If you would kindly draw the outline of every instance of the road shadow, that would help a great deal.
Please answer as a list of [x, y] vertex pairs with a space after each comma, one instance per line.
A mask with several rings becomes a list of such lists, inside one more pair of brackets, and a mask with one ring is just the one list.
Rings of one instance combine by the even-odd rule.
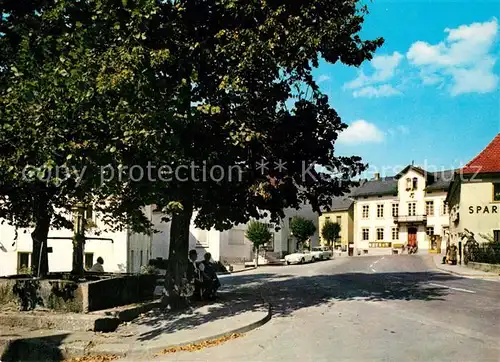
[[63, 361], [64, 357], [59, 348], [63, 341], [67, 338], [68, 334], [64, 332], [64, 334], [53, 335], [45, 337], [22, 338], [9, 342], [0, 358], [0, 361], [5, 362], [16, 362], [21, 361], [25, 362], [38, 361]]
[[150, 328], [140, 328], [141, 332], [135, 338], [140, 341], [153, 340], [164, 334], [174, 333], [181, 330], [192, 329], [206, 323], [243, 314], [255, 308], [262, 293], [272, 303], [273, 317], [286, 317], [301, 309], [339, 302], [356, 300], [384, 302], [393, 300], [408, 301], [412, 300], [429, 301], [441, 301], [450, 292], [445, 288], [431, 286], [428, 282], [444, 282], [461, 278], [446, 274], [427, 272], [395, 272], [370, 274], [366, 273], [348, 273], [332, 275], [297, 276], [269, 273], [235, 276], [222, 281], [223, 285], [222, 290], [228, 289], [228, 293], [223, 293], [220, 301], [212, 305], [196, 308], [186, 313], [173, 313], [157, 310], [135, 321], [133, 325]]

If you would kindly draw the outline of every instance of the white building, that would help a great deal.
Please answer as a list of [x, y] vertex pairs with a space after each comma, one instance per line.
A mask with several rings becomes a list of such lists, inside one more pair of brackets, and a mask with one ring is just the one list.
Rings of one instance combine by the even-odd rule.
[[[126, 229], [119, 232], [102, 232], [98, 235], [92, 232], [87, 232], [86, 237], [84, 261], [86, 268], [90, 268], [96, 261], [98, 257], [102, 257], [104, 261], [104, 271], [109, 272], [122, 272], [135, 273], [140, 272], [142, 265], [147, 265], [150, 259], [159, 258], [168, 259], [170, 230], [170, 223], [161, 222], [163, 215], [157, 212], [153, 212], [153, 207], [147, 207], [144, 211], [159, 232], [149, 235], [134, 233]], [[253, 260], [252, 243], [245, 238], [246, 224], [238, 225], [229, 230], [221, 232], [214, 230], [202, 230], [194, 227], [192, 222], [190, 229], [190, 249], [196, 248], [201, 259], [205, 252], [210, 252], [214, 260], [227, 261], [229, 264]], [[18, 229], [16, 239], [16, 229], [4, 222], [0, 227], [0, 276], [12, 275], [17, 274], [20, 269], [31, 265], [32, 246], [31, 229]], [[266, 248], [268, 257], [281, 258], [286, 254], [295, 250], [295, 242], [289, 232], [289, 220], [294, 216], [302, 216], [314, 222], [318, 228], [318, 216], [309, 205], [304, 205], [300, 210], [291, 209], [285, 210], [286, 218], [280, 225], [281, 229], [276, 232], [273, 224], [268, 224], [273, 233], [274, 239]], [[47, 246], [53, 250], [49, 255], [49, 270], [53, 272], [70, 271], [72, 267], [72, 245], [73, 231], [66, 229], [58, 230], [50, 229]], [[100, 221], [98, 215], [94, 214], [90, 218], [97, 225], [97, 229], [104, 230], [104, 225]], [[312, 245], [318, 245], [318, 230], [312, 238]], [[261, 221], [270, 223], [265, 219]]]
[[[84, 255], [84, 263], [86, 268], [90, 268], [96, 261], [98, 257], [102, 257], [104, 261], [103, 267], [106, 272], [125, 272], [134, 273], [139, 272], [142, 265], [146, 265], [151, 255], [152, 237], [148, 235], [133, 233], [126, 229], [120, 232], [102, 232], [99, 236], [92, 232], [86, 234], [87, 240], [85, 244]], [[18, 270], [31, 265], [32, 245], [31, 228], [18, 229], [16, 239], [16, 229], [5, 222], [0, 225], [0, 276], [12, 275], [17, 274]], [[73, 230], [63, 229], [59, 230], [50, 229], [48, 239], [48, 247], [53, 249], [48, 255], [50, 272], [69, 272], [72, 268], [72, 258], [73, 248], [72, 244]], [[97, 229], [103, 230], [104, 226], [96, 214], [89, 217], [97, 225]], [[151, 218], [151, 208], [147, 207], [144, 212]]]
[[[220, 232], [216, 230], [205, 230], [199, 229], [194, 226], [194, 220], [197, 214], [194, 214], [192, 220], [190, 231], [190, 249], [197, 249], [200, 259], [205, 252], [210, 252], [214, 260], [221, 261], [226, 261], [229, 263], [242, 263], [246, 261], [251, 261], [254, 257], [252, 243], [246, 239], [245, 235], [247, 224], [239, 224], [228, 230]], [[270, 258], [281, 258], [288, 253], [295, 251], [295, 240], [290, 234], [289, 223], [293, 216], [301, 216], [312, 221], [315, 225], [317, 229], [316, 233], [311, 239], [313, 245], [319, 245], [318, 214], [312, 211], [311, 206], [306, 204], [302, 206], [299, 210], [291, 209], [285, 209], [285, 218], [280, 224], [280, 231], [275, 231], [275, 224], [271, 224], [268, 218], [259, 220], [267, 224], [273, 233], [273, 239], [266, 248], [266, 255]], [[152, 257], [167, 259], [169, 251], [169, 237], [170, 223], [160, 223], [163, 214], [154, 212], [153, 215], [153, 221], [157, 229], [162, 231], [153, 235], [152, 250]]]
[[408, 166], [395, 176], [381, 178], [377, 173], [374, 179], [362, 182], [359, 188], [352, 195], [355, 200], [354, 217], [354, 234], [355, 248], [358, 254], [387, 254], [392, 253], [392, 249], [400, 249], [402, 245], [417, 245], [420, 252], [440, 252], [440, 241], [447, 235], [449, 222], [448, 212], [445, 202], [448, 188], [453, 177], [453, 171], [429, 172], [414, 166]]
[[499, 133], [486, 148], [463, 168], [457, 172], [449, 191], [447, 200], [450, 207], [450, 229], [451, 243], [456, 245], [462, 251], [465, 229], [474, 233], [476, 240], [481, 243], [487, 241], [489, 236], [499, 243], [500, 239], [500, 135]]

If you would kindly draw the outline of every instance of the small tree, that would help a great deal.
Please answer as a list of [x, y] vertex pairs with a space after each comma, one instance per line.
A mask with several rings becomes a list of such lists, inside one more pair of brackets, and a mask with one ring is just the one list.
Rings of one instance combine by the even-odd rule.
[[292, 217], [290, 224], [290, 230], [292, 234], [297, 240], [296, 244], [296, 248], [299, 249], [299, 246], [303, 244], [306, 240], [313, 236], [316, 231], [316, 227], [312, 221], [299, 216]]
[[322, 231], [321, 229], [322, 236], [327, 242], [327, 246], [332, 246], [335, 241], [339, 237], [341, 229], [340, 225], [337, 223], [332, 223], [331, 221], [327, 220], [323, 226]]
[[251, 221], [248, 226], [245, 237], [253, 243], [253, 247], [255, 254], [255, 266], [258, 267], [258, 255], [260, 247], [270, 241], [272, 237], [272, 234], [265, 224], [258, 221]]

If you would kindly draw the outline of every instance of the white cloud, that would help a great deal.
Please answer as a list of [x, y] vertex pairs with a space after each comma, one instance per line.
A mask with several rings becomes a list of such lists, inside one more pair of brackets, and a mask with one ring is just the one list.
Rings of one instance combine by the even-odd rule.
[[355, 98], [362, 97], [375, 98], [384, 97], [388, 97], [403, 94], [399, 91], [388, 84], [384, 84], [379, 86], [369, 86], [361, 88], [357, 90], [353, 91], [353, 95]]
[[384, 141], [384, 134], [375, 124], [368, 122], [364, 120], [358, 120], [351, 123], [346, 130], [339, 134], [337, 142], [342, 144], [353, 145], [365, 143], [379, 143]]
[[327, 75], [320, 75], [317, 81], [317, 83], [320, 83], [330, 80], [330, 77]]
[[373, 98], [388, 97], [395, 95], [401, 94], [402, 93], [395, 89], [390, 85], [387, 84], [379, 86], [369, 86], [361, 88], [353, 92], [353, 96], [356, 98], [361, 97]]
[[394, 77], [397, 68], [404, 56], [398, 52], [395, 52], [391, 55], [383, 55], [375, 56], [370, 63], [371, 67], [374, 69], [373, 74], [367, 75], [362, 71], [359, 72], [358, 77], [344, 85], [344, 89], [354, 90], [352, 95], [355, 97], [371, 97], [390, 96], [400, 94], [400, 92], [395, 89], [389, 84], [380, 84], [382, 83], [386, 83]]
[[448, 28], [444, 30], [448, 35], [443, 41], [437, 44], [432, 44], [422, 41], [418, 41], [412, 44], [406, 55], [410, 63], [421, 69], [421, 78], [424, 84], [433, 84], [445, 82], [449, 83], [449, 91], [453, 96], [468, 93], [487, 93], [496, 89], [499, 78], [493, 71], [496, 60], [494, 53], [494, 46], [498, 31], [498, 20], [494, 18], [490, 21], [460, 26], [454, 29]]

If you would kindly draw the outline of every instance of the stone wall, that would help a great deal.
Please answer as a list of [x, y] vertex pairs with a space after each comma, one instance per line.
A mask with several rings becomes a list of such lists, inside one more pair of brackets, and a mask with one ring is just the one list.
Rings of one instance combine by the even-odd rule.
[[476, 263], [478, 262], [468, 262], [467, 266], [474, 269], [479, 270], [486, 272], [490, 272], [500, 274], [500, 264]]
[[0, 308], [11, 307], [18, 308], [25, 311], [39, 309], [40, 307], [62, 312], [85, 313], [139, 302], [153, 299], [156, 280], [156, 275], [121, 275], [119, 276], [110, 276], [92, 281], [80, 283], [68, 280], [56, 279], [38, 280], [31, 278], [0, 278]]
[[86, 311], [96, 311], [153, 299], [157, 276], [153, 275], [126, 275], [82, 284], [82, 287], [87, 289], [86, 294], [88, 297], [87, 302]]

